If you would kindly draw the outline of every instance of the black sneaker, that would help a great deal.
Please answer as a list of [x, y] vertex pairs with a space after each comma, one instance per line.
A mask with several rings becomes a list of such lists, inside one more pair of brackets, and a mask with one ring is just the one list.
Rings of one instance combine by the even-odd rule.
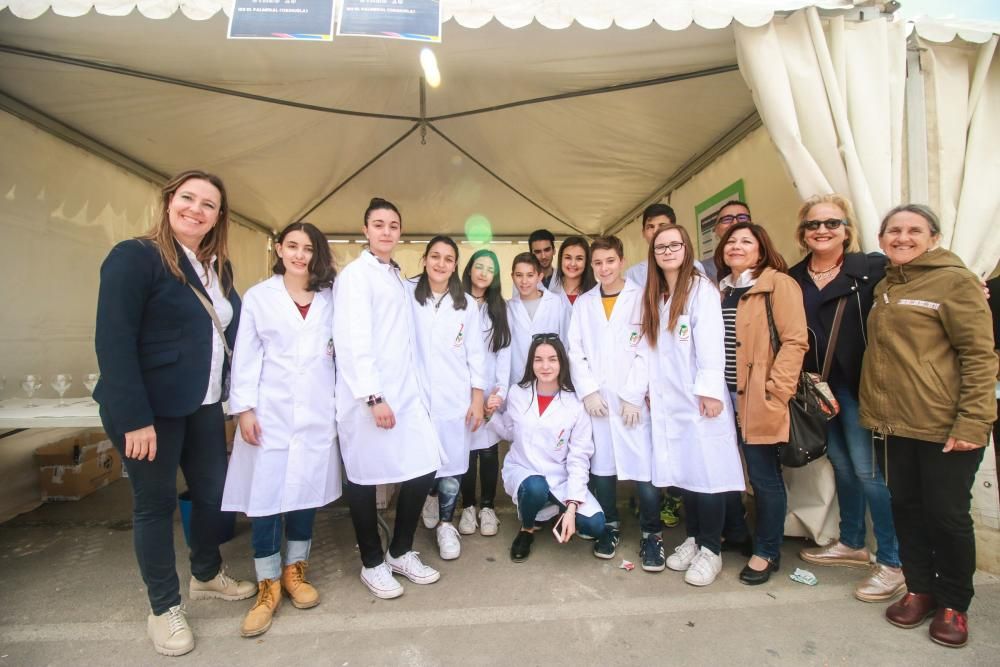
[[513, 562], [517, 563], [525, 561], [530, 554], [531, 548], [533, 542], [534, 536], [533, 532], [519, 531], [512, 544], [510, 551], [510, 557]]
[[659, 572], [665, 570], [665, 558], [664, 549], [661, 537], [652, 533], [648, 537], [641, 539], [639, 552], [641, 561], [642, 569], [648, 572]]
[[616, 553], [616, 548], [620, 538], [620, 534], [619, 530], [611, 526], [607, 526], [604, 532], [596, 542], [593, 551], [594, 555], [599, 558], [606, 559], [611, 559], [615, 557]]

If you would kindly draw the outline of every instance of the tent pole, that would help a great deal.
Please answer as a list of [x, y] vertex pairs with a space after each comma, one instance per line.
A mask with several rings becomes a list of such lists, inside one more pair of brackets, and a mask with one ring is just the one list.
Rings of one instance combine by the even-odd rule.
[[710, 164], [710, 163], [729, 150], [752, 132], [763, 125], [758, 113], [755, 109], [751, 114], [747, 116], [706, 149], [687, 162], [671, 175], [662, 186], [601, 233], [606, 235], [615, 234], [627, 225], [641, 213], [646, 206], [659, 201], [665, 196], [680, 187]]
[[924, 76], [920, 60], [921, 50], [914, 34], [908, 39], [905, 89], [908, 201], [918, 203], [929, 203], [929, 175]]
[[[170, 180], [170, 176], [160, 172], [132, 157], [125, 154], [5, 93], [0, 90], [0, 109], [42, 130], [55, 137], [119, 167], [159, 188]], [[269, 238], [276, 232], [253, 218], [231, 210], [231, 217], [234, 222], [253, 231], [263, 233]]]

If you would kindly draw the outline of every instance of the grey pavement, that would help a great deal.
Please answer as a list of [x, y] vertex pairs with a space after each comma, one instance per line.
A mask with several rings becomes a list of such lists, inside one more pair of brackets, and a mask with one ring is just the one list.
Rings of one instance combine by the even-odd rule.
[[[700, 665], [748, 664], [771, 665], [996, 665], [1000, 654], [1000, 577], [977, 573], [977, 594], [970, 612], [970, 645], [957, 651], [931, 643], [926, 627], [903, 631], [884, 622], [884, 604], [863, 604], [852, 597], [852, 584], [865, 573], [858, 569], [812, 567], [820, 583], [812, 588], [787, 579], [794, 567], [808, 567], [795, 556], [803, 541], [786, 542], [781, 570], [766, 586], [746, 587], [736, 578], [745, 561], [737, 555], [725, 554], [724, 570], [714, 585], [701, 589], [686, 585], [681, 574], [620, 570], [621, 557], [638, 562], [638, 525], [623, 503], [623, 539], [617, 559], [605, 562], [591, 556], [592, 543], [576, 539], [559, 546], [547, 531], [540, 533], [529, 561], [514, 565], [506, 554], [517, 528], [513, 508], [506, 501], [500, 506], [501, 530], [497, 537], [465, 536], [460, 560], [440, 562], [432, 532], [419, 527], [416, 547], [426, 562], [443, 571], [440, 582], [426, 587], [404, 582], [406, 594], [395, 601], [374, 600], [359, 580], [360, 563], [347, 510], [340, 501], [318, 514], [310, 574], [323, 599], [315, 609], [299, 610], [284, 601], [268, 634], [247, 640], [237, 634], [241, 618], [252, 602], [197, 601], [187, 605], [197, 644], [194, 652], [178, 659], [157, 656], [145, 635], [146, 598], [133, 556], [128, 484], [122, 480], [77, 503], [49, 504], [0, 526], [0, 667], [11, 665], [293, 665], [589, 665], [593, 664]], [[248, 522], [240, 520], [236, 537], [222, 548], [229, 572], [245, 579], [253, 575]], [[664, 532], [668, 552], [684, 539], [683, 526]], [[178, 560], [182, 583], [189, 578], [185, 557]], [[185, 554], [179, 523], [176, 532], [177, 553]]]

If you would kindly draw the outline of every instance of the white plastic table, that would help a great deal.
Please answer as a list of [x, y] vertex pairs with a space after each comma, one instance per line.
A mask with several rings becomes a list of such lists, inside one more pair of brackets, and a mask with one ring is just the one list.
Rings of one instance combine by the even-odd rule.
[[42, 428], [63, 427], [102, 427], [98, 412], [98, 405], [89, 398], [74, 397], [66, 399], [67, 406], [58, 407], [59, 399], [49, 398], [39, 398], [32, 401], [38, 405], [26, 408], [27, 398], [11, 398], [0, 401], [0, 429]]

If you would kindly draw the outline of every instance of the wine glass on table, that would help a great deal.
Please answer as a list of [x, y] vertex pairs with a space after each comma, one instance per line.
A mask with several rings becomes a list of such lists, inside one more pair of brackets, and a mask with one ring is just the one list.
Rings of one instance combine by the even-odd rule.
[[56, 374], [51, 383], [52, 388], [59, 396], [59, 401], [56, 407], [65, 407], [68, 405], [64, 399], [64, 395], [72, 385], [72, 376], [68, 374]]
[[93, 392], [97, 384], [100, 377], [100, 373], [88, 373], [85, 377], [84, 384], [91, 396], [91, 400], [89, 405], [97, 405], [93, 398]]
[[23, 377], [21, 384], [21, 387], [27, 396], [28, 400], [25, 407], [37, 407], [38, 404], [34, 402], [33, 398], [36, 391], [42, 387], [39, 375], [28, 374]]

